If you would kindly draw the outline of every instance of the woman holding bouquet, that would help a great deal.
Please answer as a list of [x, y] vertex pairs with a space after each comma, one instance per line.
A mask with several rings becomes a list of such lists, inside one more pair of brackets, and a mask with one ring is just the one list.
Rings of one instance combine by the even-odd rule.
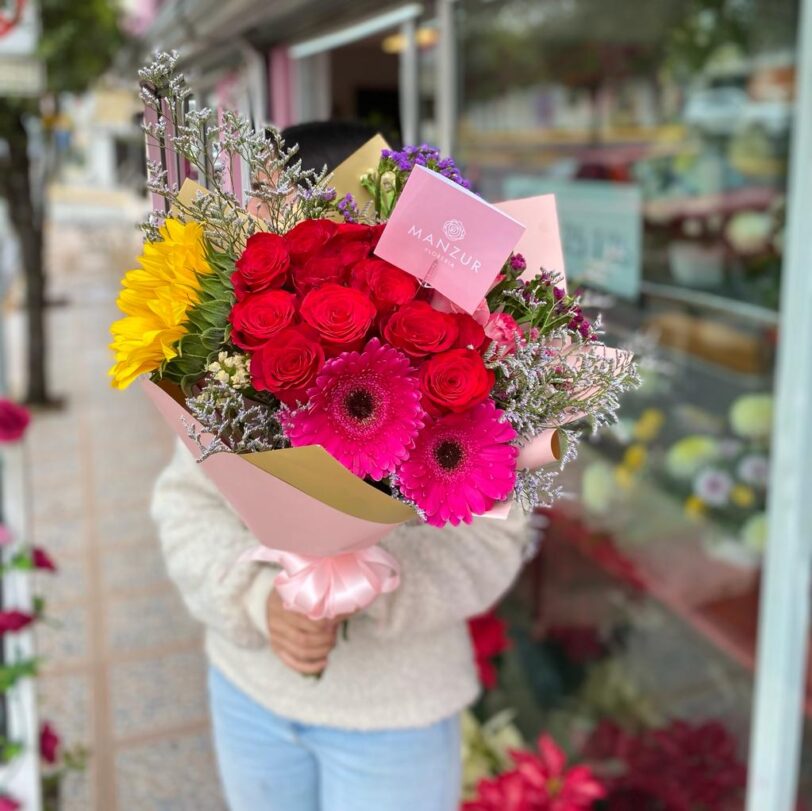
[[[285, 609], [273, 586], [276, 569], [265, 565], [233, 563], [255, 540], [181, 445], [156, 484], [153, 507], [169, 571], [191, 612], [206, 626], [206, 649], [210, 663], [209, 687], [215, 743], [221, 776], [230, 811], [453, 811], [458, 807], [460, 780], [459, 712], [474, 700], [479, 689], [466, 621], [494, 604], [511, 584], [520, 569], [529, 532], [525, 518], [517, 508], [507, 521], [476, 518], [473, 524], [439, 529], [418, 522], [396, 528], [381, 544], [399, 559], [402, 583], [395, 592], [379, 597], [369, 608], [348, 618], [348, 634], [340, 634], [341, 620], [315, 622]], [[283, 135], [299, 145], [304, 164], [335, 166], [367, 140], [372, 133], [354, 125], [301, 125]]]

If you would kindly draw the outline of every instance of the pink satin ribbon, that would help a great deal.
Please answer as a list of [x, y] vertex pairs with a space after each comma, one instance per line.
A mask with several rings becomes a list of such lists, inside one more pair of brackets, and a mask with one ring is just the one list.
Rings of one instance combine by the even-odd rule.
[[274, 587], [288, 610], [295, 610], [313, 620], [330, 619], [365, 608], [371, 604], [377, 596], [394, 591], [399, 586], [399, 566], [395, 558], [377, 545], [359, 551], [318, 558], [268, 548], [260, 546], [243, 556], [242, 560], [276, 563], [283, 569], [274, 579]]

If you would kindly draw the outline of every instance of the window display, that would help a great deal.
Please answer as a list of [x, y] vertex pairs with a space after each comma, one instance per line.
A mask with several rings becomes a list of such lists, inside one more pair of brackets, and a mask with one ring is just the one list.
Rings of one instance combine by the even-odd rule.
[[[620, 0], [609, 15], [600, 0], [553, 2], [465, 0], [457, 4], [459, 107], [456, 152], [480, 193], [492, 200], [551, 192], [557, 197], [569, 284], [584, 285], [603, 310], [613, 300], [604, 325], [615, 343], [626, 342], [642, 353], [644, 385], [627, 400], [620, 424], [599, 433], [564, 474], [572, 498], [543, 512], [540, 548], [525, 576], [496, 612], [507, 624], [494, 684], [478, 708], [472, 747], [489, 766], [477, 774], [492, 780], [505, 770], [494, 736], [521, 736], [531, 752], [542, 730], [566, 751], [570, 768], [583, 764], [603, 782], [606, 808], [740, 809], [744, 802], [762, 560], [766, 541], [766, 504], [790, 135], [795, 113], [797, 0], [656, 0], [643, 4]], [[812, 794], [812, 750], [806, 749], [799, 796]], [[468, 780], [473, 803], [476, 781]]]

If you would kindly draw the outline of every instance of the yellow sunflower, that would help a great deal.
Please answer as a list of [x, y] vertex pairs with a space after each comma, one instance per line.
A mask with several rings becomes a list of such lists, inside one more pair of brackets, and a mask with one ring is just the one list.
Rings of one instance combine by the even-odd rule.
[[212, 272], [205, 253], [202, 227], [196, 223], [186, 223], [169, 218], [160, 230], [161, 240], [145, 244], [143, 253], [139, 260], [140, 268], [125, 273], [117, 305], [126, 316], [111, 325], [112, 342], [110, 346], [115, 355], [115, 363], [109, 372], [114, 388], [125, 389], [140, 374], [153, 371], [177, 355], [176, 344], [185, 333], [188, 310], [197, 303], [201, 276]]

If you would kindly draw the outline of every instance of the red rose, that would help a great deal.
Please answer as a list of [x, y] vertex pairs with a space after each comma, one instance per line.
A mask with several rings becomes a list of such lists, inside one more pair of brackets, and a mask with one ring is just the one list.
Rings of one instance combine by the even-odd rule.
[[5, 398], [0, 398], [0, 443], [13, 442], [22, 438], [30, 422], [30, 414], [27, 409]]
[[420, 375], [421, 390], [430, 403], [453, 412], [463, 412], [483, 402], [489, 396], [494, 384], [494, 372], [486, 368], [480, 354], [474, 350], [466, 349], [453, 349], [430, 358], [421, 368]]
[[299, 401], [306, 401], [306, 391], [314, 381], [324, 362], [324, 352], [320, 344], [305, 330], [300, 327], [288, 327], [275, 334], [274, 340], [264, 344], [252, 355], [250, 368], [252, 384], [257, 390], [270, 392], [286, 405], [293, 406]]
[[384, 337], [391, 344], [413, 357], [420, 357], [444, 351], [453, 346], [458, 334], [458, 330], [454, 318], [447, 314], [438, 311], [425, 301], [410, 301], [395, 311], [384, 327]]
[[293, 268], [292, 274], [294, 285], [299, 294], [303, 294], [326, 283], [341, 283], [345, 281], [347, 273], [346, 266], [340, 257], [326, 253], [318, 253], [306, 260], [303, 266]]
[[373, 236], [376, 226], [372, 226], [364, 224], [346, 222], [338, 224], [334, 239], [343, 242], [359, 241], [369, 243]]
[[346, 268], [351, 266], [368, 256], [369, 252], [369, 245], [368, 241], [345, 237], [338, 233], [324, 247], [320, 253], [325, 256], [333, 258], [339, 264]]
[[458, 336], [455, 347], [460, 348], [471, 348], [479, 350], [484, 342], [486, 337], [483, 327], [472, 317], [465, 313], [457, 313], [452, 316], [455, 320], [458, 328]]
[[360, 264], [366, 264], [370, 266], [368, 273], [368, 284], [371, 296], [378, 307], [385, 310], [389, 310], [402, 305], [414, 298], [419, 289], [419, 282], [414, 276], [380, 259], [369, 259]]
[[386, 227], [386, 223], [382, 223], [371, 227], [371, 232], [370, 245], [373, 250], [377, 245], [385, 227]]
[[284, 238], [275, 234], [261, 232], [253, 234], [247, 241], [245, 249], [235, 265], [236, 269], [231, 278], [238, 299], [250, 293], [281, 287], [285, 284], [290, 263], [290, 256]]
[[296, 297], [291, 293], [281, 290], [269, 290], [245, 298], [235, 304], [229, 316], [229, 320], [232, 326], [231, 339], [236, 346], [247, 351], [254, 351], [283, 329], [292, 324], [296, 310]]
[[323, 219], [313, 219], [300, 222], [284, 236], [291, 258], [297, 262], [304, 261], [324, 246], [337, 230], [337, 224], [331, 221]]
[[301, 306], [301, 315], [304, 321], [314, 329], [326, 344], [345, 349], [362, 341], [372, 325], [377, 313], [375, 306], [367, 295], [358, 290], [334, 284], [328, 284], [309, 292], [305, 297]]

